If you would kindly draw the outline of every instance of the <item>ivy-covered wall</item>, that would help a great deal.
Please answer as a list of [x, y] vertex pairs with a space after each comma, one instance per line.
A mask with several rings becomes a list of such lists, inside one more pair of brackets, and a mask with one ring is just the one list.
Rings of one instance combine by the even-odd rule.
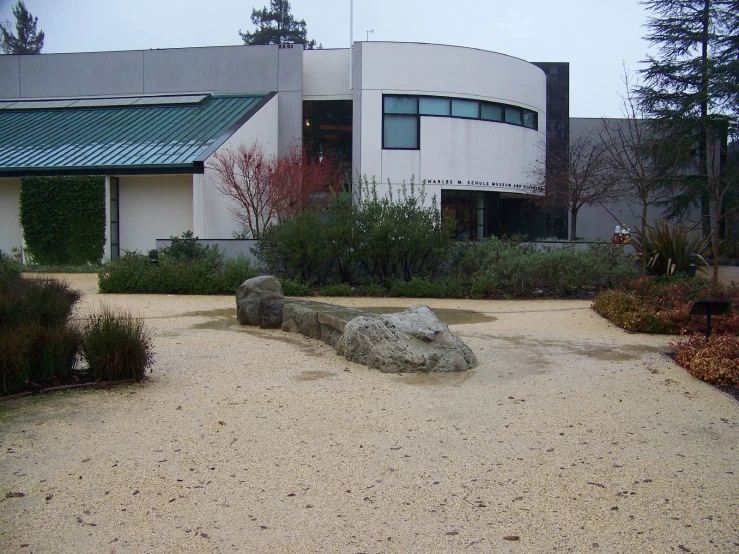
[[70, 177], [25, 177], [21, 180], [20, 201], [20, 221], [27, 250], [35, 263], [46, 265], [74, 265], [99, 262], [103, 256], [105, 240], [105, 178], [101, 176], [74, 176]]

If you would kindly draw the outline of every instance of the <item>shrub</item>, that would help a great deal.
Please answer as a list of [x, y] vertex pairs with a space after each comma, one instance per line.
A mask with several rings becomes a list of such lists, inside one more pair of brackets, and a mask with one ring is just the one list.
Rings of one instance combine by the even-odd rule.
[[637, 252], [637, 259], [647, 258], [647, 269], [651, 274], [658, 275], [672, 274], [674, 272], [687, 272], [691, 261], [691, 255], [695, 254], [697, 263], [707, 265], [704, 257], [710, 253], [711, 245], [709, 236], [704, 237], [676, 225], [671, 227], [666, 220], [661, 220], [653, 227], [647, 227], [644, 237], [638, 233], [632, 242]]
[[11, 393], [28, 387], [41, 380], [69, 374], [73, 370], [80, 339], [77, 331], [67, 325], [75, 304], [79, 301], [81, 294], [64, 283], [49, 279], [25, 279], [11, 269], [0, 272], [0, 393]]
[[387, 292], [384, 286], [374, 282], [370, 283], [356, 287], [353, 293], [357, 296], [378, 297], [382, 297], [386, 296]]
[[182, 261], [189, 261], [206, 259], [214, 253], [217, 258], [219, 250], [217, 246], [206, 246], [198, 243], [198, 237], [194, 236], [193, 232], [188, 230], [183, 233], [181, 237], [171, 236], [170, 246], [160, 249], [163, 256]]
[[129, 312], [122, 309], [103, 305], [98, 313], [88, 313], [84, 318], [82, 325], [82, 341], [80, 349], [81, 355], [88, 365], [88, 371], [96, 380], [111, 381], [134, 379], [139, 382], [145, 378], [146, 369], [153, 363], [153, 343], [151, 335], [144, 322]]
[[346, 283], [341, 283], [339, 284], [327, 285], [321, 288], [319, 292], [321, 296], [338, 297], [342, 297], [351, 296], [352, 292], [352, 289], [350, 285]]
[[715, 334], [739, 334], [739, 289], [722, 285], [714, 287], [707, 280], [677, 276], [667, 278], [644, 277], [634, 281], [626, 281], [616, 289], [602, 291], [596, 295], [593, 306], [596, 311], [618, 326], [634, 332], [659, 333], [679, 333], [686, 334], [703, 332], [705, 327], [705, 316], [689, 316], [693, 301], [709, 298], [730, 301], [731, 311], [728, 315], [712, 317], [712, 329]]
[[441, 298], [445, 297], [445, 289], [443, 284], [413, 277], [410, 281], [398, 280], [393, 281], [390, 288], [390, 294], [394, 296], [417, 298]]
[[27, 249], [36, 264], [46, 265], [97, 263], [102, 258], [105, 239], [105, 179], [100, 176], [57, 177], [25, 177], [21, 179], [20, 200], [20, 220]]
[[147, 256], [134, 252], [127, 252], [120, 259], [105, 265], [98, 275], [98, 284], [100, 292], [107, 293], [191, 294], [233, 294], [244, 281], [255, 276], [257, 272], [251, 269], [248, 259], [242, 256], [224, 261], [218, 249], [209, 249], [204, 257], [191, 258], [176, 256], [162, 256], [158, 265], [152, 265]]
[[285, 296], [313, 296], [313, 290], [310, 286], [293, 279], [284, 278], [280, 280]]
[[712, 335], [707, 339], [701, 336], [694, 336], [676, 343], [671, 343], [675, 350], [674, 357], [677, 362], [697, 378], [716, 385], [726, 385], [739, 386], [739, 340], [736, 336], [724, 335]]

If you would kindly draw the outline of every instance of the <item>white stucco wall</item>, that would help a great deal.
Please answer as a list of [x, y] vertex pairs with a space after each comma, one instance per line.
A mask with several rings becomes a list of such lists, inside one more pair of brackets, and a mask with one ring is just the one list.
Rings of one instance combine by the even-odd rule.
[[[546, 76], [541, 69], [525, 61], [493, 52], [450, 46], [408, 43], [363, 42], [355, 55], [355, 63], [359, 64], [354, 100], [359, 103], [360, 123], [355, 116], [354, 147], [359, 149], [359, 172], [382, 183], [377, 189], [384, 194], [388, 179], [395, 185], [414, 176], [417, 182], [427, 181], [427, 192], [437, 195], [442, 188], [496, 191], [518, 194], [531, 194], [533, 168], [543, 159], [541, 148], [545, 133], [546, 111]], [[498, 122], [441, 117], [420, 116], [420, 150], [382, 150], [383, 94], [401, 94], [439, 96], [505, 103], [534, 110], [538, 113], [539, 131]]]
[[303, 54], [303, 100], [319, 100], [352, 99], [352, 92], [349, 87], [349, 49], [334, 49], [330, 50], [305, 50]]
[[[232, 232], [241, 230], [241, 226], [230, 212], [229, 206], [234, 205], [233, 201], [225, 197], [216, 187], [216, 177], [214, 171], [208, 168], [213, 161], [213, 154], [205, 163], [205, 172], [202, 179], [202, 228], [196, 224], [196, 233], [200, 238], [211, 239], [232, 238]], [[242, 144], [248, 147], [255, 142], [259, 143], [267, 157], [276, 156], [278, 151], [278, 94], [256, 113], [219, 148], [216, 153], [236, 149]], [[198, 184], [194, 188], [197, 200]], [[195, 213], [199, 212], [196, 205]]]
[[11, 247], [20, 248], [22, 244], [22, 230], [19, 221], [20, 178], [0, 178], [0, 250], [11, 256]]
[[180, 235], [185, 231], [193, 229], [192, 175], [168, 175], [166, 176], [120, 176], [120, 187], [119, 191], [120, 201], [120, 244], [121, 256], [125, 250], [145, 252], [156, 247], [156, 239], [167, 238]]

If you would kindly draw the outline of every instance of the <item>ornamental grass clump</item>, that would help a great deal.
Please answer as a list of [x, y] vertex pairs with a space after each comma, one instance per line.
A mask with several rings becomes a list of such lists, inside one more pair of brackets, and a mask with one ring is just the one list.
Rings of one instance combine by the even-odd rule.
[[88, 371], [95, 380], [104, 381], [134, 380], [139, 381], [145, 379], [146, 370], [153, 364], [153, 342], [151, 333], [141, 318], [136, 317], [130, 312], [120, 308], [103, 305], [99, 311], [86, 314], [81, 327], [82, 334], [81, 355], [88, 365]]

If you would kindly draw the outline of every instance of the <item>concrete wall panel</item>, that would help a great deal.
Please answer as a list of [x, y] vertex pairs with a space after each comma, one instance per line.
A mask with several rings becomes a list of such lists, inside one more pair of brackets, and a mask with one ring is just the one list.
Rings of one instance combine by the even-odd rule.
[[20, 92], [22, 97], [27, 98], [86, 96], [101, 95], [126, 95], [143, 93], [143, 51], [127, 51], [125, 52], [105, 52], [62, 54], [49, 54], [20, 56]]
[[278, 54], [277, 46], [232, 46], [226, 47], [191, 48], [144, 51], [144, 73], [145, 93], [210, 91], [221, 94], [242, 93], [266, 93], [278, 90], [277, 68]]
[[11, 247], [20, 248], [22, 245], [22, 231], [19, 221], [20, 178], [0, 178], [0, 250], [9, 255]]
[[[334, 50], [308, 50], [304, 52], [303, 96], [305, 100], [352, 99], [352, 92], [349, 87], [349, 49], [336, 49]], [[357, 44], [355, 48], [361, 46]]]
[[20, 97], [20, 56], [16, 56], [0, 55], [0, 98], [16, 98]]
[[278, 72], [278, 87], [271, 90], [278, 91], [301, 91], [303, 86], [303, 50], [301, 45], [295, 45], [291, 48], [286, 44], [285, 47], [278, 49], [278, 62], [277, 66]]
[[192, 175], [177, 175], [173, 176], [120, 176], [120, 244], [121, 254], [125, 250], [138, 250], [144, 252], [156, 247], [156, 239], [178, 236], [193, 227]]

